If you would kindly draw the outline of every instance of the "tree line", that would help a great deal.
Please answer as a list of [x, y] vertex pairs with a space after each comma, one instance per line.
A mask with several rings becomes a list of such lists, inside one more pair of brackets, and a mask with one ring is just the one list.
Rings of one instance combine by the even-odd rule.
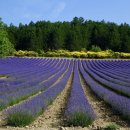
[[64, 49], [72, 51], [91, 50], [93, 46], [99, 47], [102, 50], [110, 49], [114, 51], [123, 52], [130, 52], [130, 27], [128, 24], [124, 23], [119, 25], [115, 23], [112, 22], [98, 21], [85, 20], [84, 18], [80, 17], [74, 17], [72, 21], [68, 22], [57, 22], [53, 23], [49, 21], [39, 21], [35, 23], [31, 21], [29, 24], [24, 25], [20, 23], [19, 26], [15, 26], [11, 23], [10, 26], [5, 26], [6, 30], [7, 31], [9, 40], [13, 45], [16, 50], [28, 50], [39, 51], [43, 50], [43, 51]]

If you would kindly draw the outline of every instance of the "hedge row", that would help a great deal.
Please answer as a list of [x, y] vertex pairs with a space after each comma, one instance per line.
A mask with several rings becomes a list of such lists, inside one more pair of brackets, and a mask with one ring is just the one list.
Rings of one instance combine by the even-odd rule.
[[39, 53], [32, 51], [26, 51], [18, 50], [20, 51], [16, 51], [14, 54], [15, 56], [22, 57], [26, 56], [33, 57], [39, 57], [37, 56], [44, 57], [63, 57], [78, 58], [96, 58], [100, 59], [111, 58], [118, 58], [129, 59], [130, 57], [130, 53], [116, 52], [114, 52], [110, 50], [102, 51], [98, 52], [86, 51], [79, 51], [81, 52], [75, 51], [71, 52], [66, 50], [60, 50], [52, 51], [44, 52], [40, 51]]

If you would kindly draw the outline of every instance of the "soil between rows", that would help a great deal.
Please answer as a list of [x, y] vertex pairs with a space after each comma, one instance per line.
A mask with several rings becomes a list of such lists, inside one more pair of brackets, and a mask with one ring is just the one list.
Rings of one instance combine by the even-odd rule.
[[[32, 124], [28, 126], [29, 128], [40, 127], [47, 129], [48, 128], [53, 128], [62, 127], [62, 126], [64, 123], [64, 119], [63, 115], [65, 107], [66, 102], [68, 97], [71, 85], [73, 76], [72, 72], [71, 75], [65, 87], [65, 88], [57, 97], [53, 102], [52, 104], [48, 106], [48, 107], [41, 116], [38, 117]], [[63, 77], [60, 77], [59, 82], [60, 80]]]

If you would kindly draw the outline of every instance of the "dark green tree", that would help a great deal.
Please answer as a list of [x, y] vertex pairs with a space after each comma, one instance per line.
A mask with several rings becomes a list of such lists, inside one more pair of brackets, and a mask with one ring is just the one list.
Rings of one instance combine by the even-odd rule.
[[120, 51], [126, 52], [130, 52], [130, 29], [129, 25], [125, 23], [126, 24], [122, 24], [119, 26], [120, 40]]
[[110, 49], [114, 51], [117, 51], [130, 52], [130, 27], [127, 23], [119, 25], [111, 22], [107, 22], [107, 24], [103, 19], [101, 22], [97, 21], [85, 20], [81, 17], [74, 17], [72, 21], [70, 22], [57, 22], [53, 23], [49, 21], [39, 21], [35, 23], [31, 21], [28, 25], [19, 24], [19, 27], [15, 27], [15, 26], [11, 24], [10, 27], [6, 28], [8, 32], [10, 41], [14, 44], [16, 50], [32, 50], [37, 51], [42, 50], [46, 51], [51, 50], [65, 49], [73, 51], [77, 50], [78, 51], [85, 49], [86, 50], [91, 50], [92, 46], [96, 46], [100, 48], [103, 50]]
[[113, 50], [114, 51], [120, 51], [120, 46], [121, 48], [120, 43], [120, 36], [119, 32], [118, 27], [116, 24], [112, 23], [110, 23], [109, 26], [109, 35], [108, 36], [109, 40], [108, 44], [109, 42], [109, 49]]

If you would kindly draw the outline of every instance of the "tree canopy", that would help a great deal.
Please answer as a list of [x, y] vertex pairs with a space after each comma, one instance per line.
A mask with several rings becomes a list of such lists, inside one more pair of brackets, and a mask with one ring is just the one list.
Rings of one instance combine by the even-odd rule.
[[11, 54], [14, 50], [13, 46], [9, 40], [7, 32], [5, 28], [5, 24], [3, 23], [1, 19], [0, 20], [0, 57], [7, 56]]
[[[115, 23], [102, 21], [98, 22], [98, 21], [85, 20], [84, 18], [80, 17], [81, 18], [76, 17], [70, 22], [57, 22], [53, 23], [49, 21], [39, 21], [35, 23], [31, 21], [28, 25], [26, 24], [24, 25], [20, 23], [18, 27], [17, 27], [12, 24], [8, 27], [7, 28], [7, 29], [11, 43], [15, 46], [16, 50], [30, 50], [37, 51], [42, 50], [46, 51], [51, 50], [66, 49], [72, 51], [78, 51], [83, 49], [90, 50], [91, 50], [93, 46], [99, 47], [103, 50], [110, 49], [114, 51], [117, 51], [130, 52], [130, 27], [129, 25], [125, 23], [120, 25], [118, 25]], [[7, 39], [5, 40], [9, 42]]]

